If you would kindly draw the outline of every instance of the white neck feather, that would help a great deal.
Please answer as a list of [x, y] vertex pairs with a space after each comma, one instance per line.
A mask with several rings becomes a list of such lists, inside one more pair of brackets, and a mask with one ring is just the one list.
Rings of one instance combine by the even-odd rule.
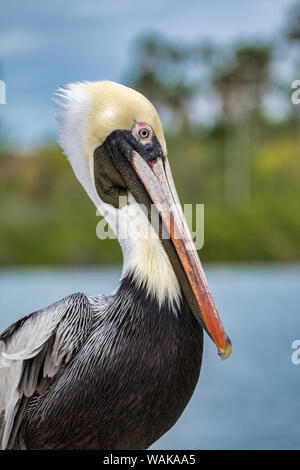
[[128, 232], [128, 237], [125, 239], [121, 239], [120, 232], [117, 236], [122, 247], [124, 259], [122, 277], [131, 272], [138, 286], [145, 286], [149, 294], [154, 295], [160, 306], [166, 301], [173, 306], [179, 305], [181, 293], [180, 292], [180, 287], [171, 264], [158, 236], [155, 232], [148, 219], [131, 194], [129, 192], [128, 197], [128, 205], [121, 209], [120, 212], [124, 211], [124, 217], [119, 217], [120, 223], [121, 235]]

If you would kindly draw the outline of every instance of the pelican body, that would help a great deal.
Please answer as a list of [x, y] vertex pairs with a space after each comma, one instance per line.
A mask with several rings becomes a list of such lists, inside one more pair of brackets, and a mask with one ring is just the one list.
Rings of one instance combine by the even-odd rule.
[[[180, 206], [168, 161], [165, 139], [158, 115], [152, 104], [138, 92], [113, 82], [83, 82], [69, 85], [57, 93], [58, 113], [61, 129], [60, 141], [77, 177], [94, 203], [116, 234], [122, 247], [124, 259], [121, 280], [115, 292], [109, 296], [96, 295], [89, 297], [82, 293], [76, 293], [50, 306], [25, 317], [9, 327], [0, 336], [0, 437], [2, 449], [146, 449], [174, 425], [189, 401], [198, 381], [202, 358], [204, 329], [216, 344], [221, 358], [227, 358], [231, 351], [231, 343], [225, 332]], [[153, 210], [158, 223], [153, 223]]]

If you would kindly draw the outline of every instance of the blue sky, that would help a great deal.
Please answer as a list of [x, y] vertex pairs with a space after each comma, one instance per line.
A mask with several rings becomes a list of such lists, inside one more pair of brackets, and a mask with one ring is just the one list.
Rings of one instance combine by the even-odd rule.
[[56, 136], [57, 129], [51, 99], [55, 89], [71, 81], [108, 79], [124, 82], [134, 60], [133, 42], [140, 35], [150, 32], [156, 32], [171, 39], [189, 42], [206, 39], [222, 44], [242, 39], [255, 38], [275, 38], [282, 29], [288, 12], [296, 0], [152, 0], [148, 3], [137, 0], [59, 0], [44, 1], [36, 0], [10, 0], [1, 4], [0, 11], [0, 48], [1, 78], [5, 80], [7, 91], [7, 105], [0, 105], [0, 117], [11, 140], [16, 142], [20, 147], [26, 147]]

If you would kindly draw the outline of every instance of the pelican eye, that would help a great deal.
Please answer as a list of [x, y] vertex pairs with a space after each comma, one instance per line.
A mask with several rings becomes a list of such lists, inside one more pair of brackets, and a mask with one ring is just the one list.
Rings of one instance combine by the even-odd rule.
[[135, 122], [135, 123], [132, 128], [132, 134], [134, 138], [144, 145], [149, 144], [151, 141], [153, 136], [153, 132], [152, 128], [148, 124], [140, 122]]
[[140, 135], [138, 136], [144, 139], [149, 137], [150, 133], [150, 132], [147, 128], [143, 127], [145, 128], [141, 128], [138, 133]]

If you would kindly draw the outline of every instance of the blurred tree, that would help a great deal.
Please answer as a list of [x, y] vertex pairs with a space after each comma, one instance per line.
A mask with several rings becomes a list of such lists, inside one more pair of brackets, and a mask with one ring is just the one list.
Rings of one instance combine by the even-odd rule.
[[238, 121], [244, 116], [252, 112], [261, 113], [263, 97], [270, 85], [270, 72], [273, 50], [269, 44], [257, 43], [248, 43], [240, 45], [230, 54], [223, 48], [206, 41], [199, 44], [185, 45], [167, 40], [153, 35], [140, 38], [136, 43], [137, 51], [134, 73], [130, 78], [130, 85], [142, 92], [158, 107], [168, 110], [173, 122], [178, 121], [181, 127], [188, 127], [192, 120], [190, 109], [193, 102], [201, 94], [207, 93], [209, 89], [213, 92], [220, 104], [221, 114], [221, 121], [231, 119]]
[[263, 116], [263, 98], [271, 83], [271, 67], [273, 55], [272, 47], [267, 43], [251, 42], [239, 45], [234, 49], [219, 47], [207, 41], [189, 45], [168, 41], [160, 37], [148, 36], [138, 40], [136, 73], [132, 78], [131, 85], [146, 95], [158, 107], [169, 111], [173, 127], [175, 123], [179, 123], [181, 128], [191, 129], [191, 124], [197, 124], [196, 131], [200, 130], [197, 111], [194, 113], [193, 105], [200, 96], [209, 103], [211, 99], [219, 104], [219, 126], [222, 130], [223, 138], [223, 151], [224, 191], [226, 202], [247, 204], [249, 200], [250, 182], [249, 169], [253, 131], [259, 128], [260, 117]]
[[157, 107], [164, 108], [169, 111], [173, 119], [179, 122], [180, 126], [186, 127], [190, 124], [189, 111], [189, 105], [191, 100], [195, 95], [197, 91], [197, 86], [187, 77], [187, 64], [191, 59], [191, 52], [189, 48], [166, 40], [160, 37], [148, 36], [137, 40], [137, 62], [135, 67], [136, 73], [131, 79], [131, 85], [149, 98]]
[[[294, 76], [292, 80], [288, 84], [284, 84], [290, 97], [292, 91], [291, 86], [293, 81], [300, 78], [300, 56], [299, 52], [300, 40], [300, 1], [298, 0], [291, 9], [287, 18], [285, 29], [285, 38], [287, 42], [287, 51], [292, 53], [292, 61], [294, 65]], [[295, 124], [297, 130], [298, 140], [298, 146], [300, 149], [300, 105], [294, 103], [290, 100], [291, 105], [290, 108], [290, 114], [291, 122]], [[298, 156], [300, 153], [298, 150]], [[293, 57], [294, 53], [296, 55]]]
[[299, 42], [300, 40], [300, 2], [298, 1], [297, 1], [291, 10], [288, 19], [286, 29], [286, 38], [290, 41], [294, 41]]
[[[136, 43], [136, 63], [132, 66], [133, 73], [129, 78], [130, 85], [142, 92], [160, 109], [167, 112], [171, 122], [180, 125], [181, 132], [170, 132], [170, 127], [166, 129], [169, 153], [172, 159], [172, 169], [181, 201], [185, 203], [205, 202], [205, 245], [200, 257], [208, 261], [241, 261], [258, 260], [291, 261], [300, 259], [300, 222], [299, 213], [300, 187], [299, 183], [300, 161], [295, 122], [285, 116], [278, 123], [264, 117], [263, 101], [272, 83], [271, 71], [280, 41], [269, 43], [248, 42], [235, 47], [218, 45], [205, 41], [189, 45], [152, 35], [138, 39]], [[56, 144], [50, 144], [25, 155], [11, 148], [0, 148], [0, 205], [1, 219], [0, 242], [0, 265], [31, 264], [89, 264], [97, 262], [121, 262], [120, 248], [115, 240], [99, 241], [96, 236], [97, 217], [93, 206], [75, 178], [67, 161]], [[294, 13], [288, 24], [285, 45], [287, 52], [300, 46], [300, 2], [298, 16]], [[216, 120], [207, 125], [206, 114], [201, 122], [197, 107], [200, 100], [205, 100], [210, 108], [216, 105]], [[293, 61], [296, 68], [295, 79], [299, 77], [299, 62]], [[283, 83], [286, 93], [290, 92], [290, 84]], [[293, 107], [300, 117], [300, 105]]]
[[237, 47], [232, 56], [217, 64], [212, 71], [212, 86], [219, 98], [222, 112], [222, 118], [225, 120], [229, 118], [235, 120], [239, 120], [254, 111], [260, 112], [264, 94], [268, 89], [270, 85], [270, 72], [272, 57], [272, 49], [270, 45], [266, 44], [253, 44], [249, 43]]
[[223, 130], [224, 162], [224, 194], [226, 202], [232, 205], [249, 205], [251, 180], [250, 173], [250, 161], [256, 128], [260, 127], [260, 118], [263, 114], [262, 104], [264, 96], [271, 83], [271, 75], [270, 71], [272, 60], [272, 49], [270, 45], [259, 43], [248, 43], [239, 45], [228, 55], [225, 50], [221, 57], [221, 51], [216, 50], [217, 58], [211, 72], [211, 86], [218, 98], [221, 110], [220, 117], [220, 123]]

